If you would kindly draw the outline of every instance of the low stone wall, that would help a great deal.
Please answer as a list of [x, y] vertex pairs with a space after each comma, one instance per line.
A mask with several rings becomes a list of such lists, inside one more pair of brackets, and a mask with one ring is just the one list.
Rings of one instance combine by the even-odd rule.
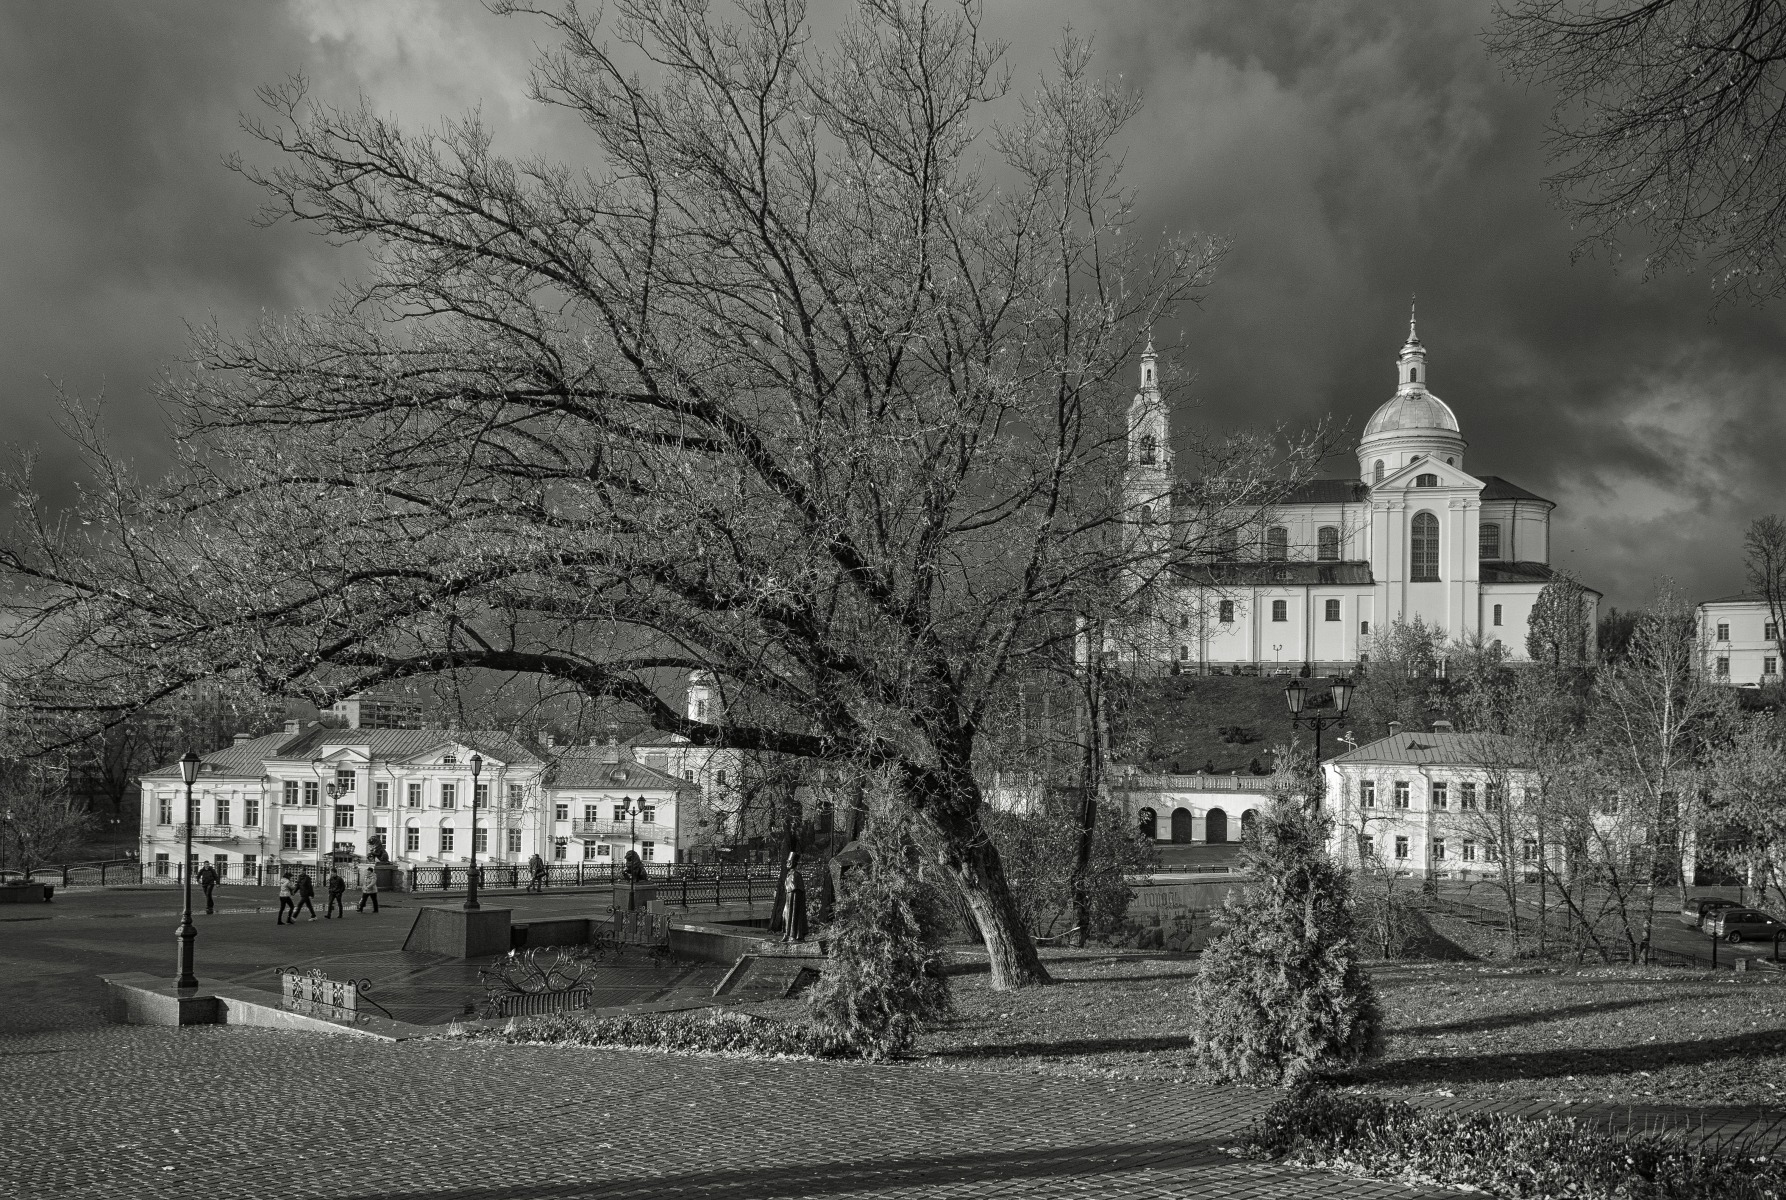
[[1134, 895], [1129, 908], [1129, 915], [1139, 918], [1215, 910], [1220, 908], [1230, 890], [1251, 880], [1249, 876], [1236, 875], [1177, 882], [1131, 885]]

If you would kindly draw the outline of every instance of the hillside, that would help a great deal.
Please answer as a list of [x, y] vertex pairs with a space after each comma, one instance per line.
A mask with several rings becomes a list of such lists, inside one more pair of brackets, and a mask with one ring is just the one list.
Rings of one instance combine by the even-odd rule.
[[[1288, 676], [1251, 677], [1182, 675], [1152, 679], [1123, 679], [1112, 686], [1112, 722], [1113, 756], [1118, 763], [1135, 762], [1145, 770], [1166, 773], [1188, 773], [1200, 770], [1249, 773], [1255, 760], [1269, 770], [1272, 748], [1287, 743], [1292, 732], [1284, 691]], [[1346, 725], [1325, 731], [1323, 753], [1330, 755]], [[1312, 692], [1322, 692], [1321, 680], [1308, 680]], [[1361, 726], [1355, 733], [1362, 740], [1366, 735]]]

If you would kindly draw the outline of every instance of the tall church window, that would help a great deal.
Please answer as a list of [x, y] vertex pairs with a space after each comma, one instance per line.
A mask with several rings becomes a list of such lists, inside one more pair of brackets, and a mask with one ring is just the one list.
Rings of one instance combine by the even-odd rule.
[[1326, 599], [1324, 607], [1324, 613], [1326, 622], [1338, 622], [1341, 618], [1341, 607], [1339, 599]]
[[1479, 557], [1486, 561], [1499, 560], [1501, 556], [1501, 526], [1497, 523], [1482, 523], [1479, 528]]
[[1283, 600], [1274, 600], [1272, 603], [1272, 614], [1271, 618], [1273, 622], [1287, 622], [1287, 601]]
[[1503, 626], [1503, 606], [1500, 604], [1494, 604], [1492, 614], [1492, 624], [1495, 626]]
[[1411, 582], [1439, 581], [1439, 523], [1432, 513], [1423, 511], [1414, 516], [1411, 528]]
[[1385, 474], [1385, 465], [1382, 460], [1378, 460], [1374, 463], [1373, 472], [1373, 484], [1379, 484], [1383, 481]]
[[1266, 531], [1265, 558], [1270, 561], [1285, 561], [1288, 557], [1288, 541], [1287, 528], [1280, 526], [1271, 526]]
[[1218, 621], [1222, 624], [1232, 624], [1234, 620], [1234, 602], [1230, 600], [1223, 600], [1219, 602]]
[[1143, 465], [1155, 465], [1157, 453], [1157, 442], [1153, 435], [1149, 434], [1141, 436], [1139, 444], [1139, 460]]
[[1217, 549], [1220, 557], [1224, 560], [1231, 560], [1235, 558], [1238, 552], [1238, 538], [1236, 530], [1230, 529], [1225, 531], [1219, 536]]
[[1317, 552], [1318, 559], [1322, 561], [1336, 561], [1339, 557], [1339, 532], [1336, 526], [1323, 526], [1318, 529], [1317, 536], [1318, 547]]

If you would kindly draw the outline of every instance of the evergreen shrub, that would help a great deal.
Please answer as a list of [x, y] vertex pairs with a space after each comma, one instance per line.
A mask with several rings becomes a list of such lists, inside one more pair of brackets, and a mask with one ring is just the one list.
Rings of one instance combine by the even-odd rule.
[[477, 1036], [486, 1040], [599, 1047], [639, 1048], [676, 1052], [731, 1054], [754, 1057], [802, 1057], [829, 1058], [849, 1056], [850, 1050], [806, 1024], [769, 1019], [724, 1008], [680, 1013], [638, 1013], [615, 1016], [591, 1016], [572, 1013], [556, 1013], [526, 1021], [512, 1021], [501, 1031], [480, 1032]]

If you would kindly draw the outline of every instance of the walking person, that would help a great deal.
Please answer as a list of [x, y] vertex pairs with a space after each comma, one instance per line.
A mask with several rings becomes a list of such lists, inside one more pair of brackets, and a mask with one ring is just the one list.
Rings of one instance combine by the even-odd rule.
[[207, 862], [196, 874], [195, 879], [200, 884], [205, 898], [206, 914], [214, 914], [214, 890], [219, 880], [219, 875], [214, 865]]
[[363, 878], [361, 885], [362, 894], [356, 911], [363, 913], [369, 901], [371, 904], [373, 913], [377, 913], [379, 909], [379, 900], [376, 869], [367, 873]]
[[530, 883], [527, 889], [530, 892], [542, 892], [547, 878], [547, 872], [544, 861], [541, 855], [534, 853], [529, 860], [530, 872]]
[[324, 915], [326, 920], [336, 915], [345, 916], [344, 894], [346, 889], [346, 882], [337, 870], [332, 869], [326, 883], [326, 888], [328, 899]]
[[[282, 878], [278, 888], [279, 908], [277, 924], [282, 925], [294, 923], [296, 914], [295, 889], [291, 874], [288, 870], [282, 874]], [[288, 912], [291, 917], [287, 919]]]
[[309, 920], [313, 921], [317, 919], [314, 909], [313, 900], [315, 892], [314, 883], [309, 874], [307, 868], [301, 868], [294, 886], [295, 900], [291, 919], [295, 923], [299, 908], [308, 908], [310, 913]]

